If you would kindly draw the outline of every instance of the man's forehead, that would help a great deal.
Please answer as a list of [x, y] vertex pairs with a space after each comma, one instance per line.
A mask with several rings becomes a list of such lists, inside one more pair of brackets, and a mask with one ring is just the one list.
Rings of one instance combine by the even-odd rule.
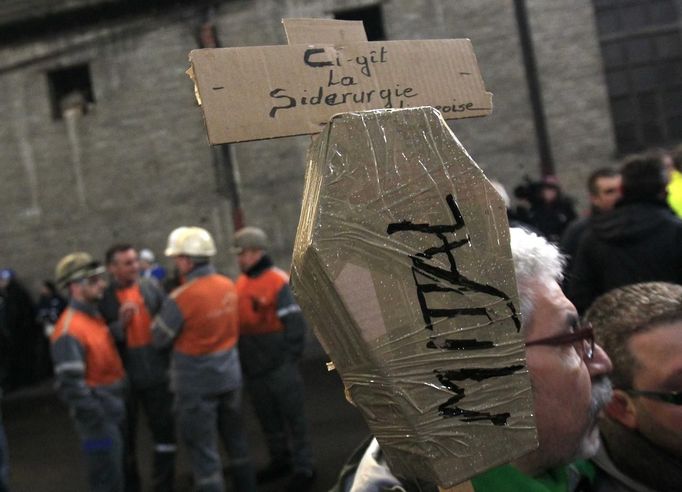
[[124, 259], [125, 258], [133, 257], [133, 256], [137, 258], [137, 253], [135, 249], [134, 248], [131, 248], [124, 250], [116, 252], [113, 257], [114, 261], [120, 261]]
[[596, 183], [597, 188], [603, 191], [603, 190], [610, 189], [618, 187], [621, 181], [621, 177], [619, 175], [617, 176], [603, 177], [597, 178]]
[[628, 341], [628, 349], [637, 362], [637, 370], [642, 372], [673, 373], [682, 374], [682, 320], [676, 322], [663, 324], [632, 335]]

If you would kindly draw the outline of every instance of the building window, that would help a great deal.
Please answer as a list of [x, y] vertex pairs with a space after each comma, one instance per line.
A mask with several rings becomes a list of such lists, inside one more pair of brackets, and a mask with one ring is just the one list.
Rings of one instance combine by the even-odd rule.
[[639, 151], [649, 147], [668, 145], [682, 140], [682, 39], [679, 21], [680, 17], [677, 0], [593, 0], [618, 150], [621, 154]]
[[382, 8], [380, 4], [370, 6], [334, 12], [334, 18], [341, 20], [362, 20], [368, 40], [369, 41], [378, 41], [386, 39], [383, 23], [383, 19]]
[[84, 114], [88, 111], [89, 107], [95, 102], [92, 87], [89, 64], [82, 64], [50, 71], [47, 74], [49, 86], [53, 118], [56, 120], [62, 119], [67, 110], [77, 110]]

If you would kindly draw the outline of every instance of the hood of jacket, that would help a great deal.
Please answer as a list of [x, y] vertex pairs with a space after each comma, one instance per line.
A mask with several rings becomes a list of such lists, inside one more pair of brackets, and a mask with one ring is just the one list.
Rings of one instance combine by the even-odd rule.
[[610, 243], [634, 242], [648, 238], [665, 222], [671, 221], [673, 214], [665, 203], [651, 202], [633, 202], [631, 203], [623, 203], [610, 212], [596, 215], [592, 219], [592, 229], [596, 237]]

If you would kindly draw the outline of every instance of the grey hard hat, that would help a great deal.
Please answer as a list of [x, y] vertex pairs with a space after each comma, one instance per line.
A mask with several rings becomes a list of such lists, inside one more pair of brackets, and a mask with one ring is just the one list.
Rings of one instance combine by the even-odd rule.
[[255, 227], [244, 227], [235, 233], [232, 251], [237, 254], [241, 253], [243, 251], [248, 249], [263, 250], [267, 249], [268, 243], [268, 239], [266, 234], [262, 229]]
[[96, 275], [101, 274], [105, 272], [105, 267], [93, 259], [91, 255], [85, 252], [74, 252], [62, 258], [58, 263], [55, 269], [55, 280], [60, 287], [64, 287], [71, 282], [87, 278]]

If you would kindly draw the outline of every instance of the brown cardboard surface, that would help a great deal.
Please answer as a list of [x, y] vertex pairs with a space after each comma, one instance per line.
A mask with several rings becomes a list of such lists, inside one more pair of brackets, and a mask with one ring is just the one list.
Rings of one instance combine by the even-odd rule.
[[399, 476], [423, 479], [447, 488], [536, 448], [530, 381], [527, 374], [505, 204], [457, 140], [439, 113], [432, 108], [400, 109], [337, 114], [311, 143], [301, 216], [297, 232], [291, 279], [294, 293], [312, 327], [342, 377], [349, 396], [359, 408], [385, 454], [393, 472]]
[[362, 21], [350, 21], [326, 19], [296, 18], [294, 19], [283, 19], [283, 24], [289, 45], [302, 44], [327, 44], [342, 45], [347, 43], [360, 42], [368, 42]]
[[492, 111], [492, 96], [485, 89], [471, 44], [468, 40], [450, 40], [390, 41], [351, 43], [337, 46], [323, 45], [299, 45], [209, 49], [195, 50], [190, 53], [191, 69], [203, 110], [210, 143], [215, 144], [315, 133], [336, 113], [384, 108], [431, 106], [440, 109], [446, 119], [484, 116]]

